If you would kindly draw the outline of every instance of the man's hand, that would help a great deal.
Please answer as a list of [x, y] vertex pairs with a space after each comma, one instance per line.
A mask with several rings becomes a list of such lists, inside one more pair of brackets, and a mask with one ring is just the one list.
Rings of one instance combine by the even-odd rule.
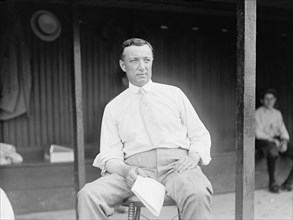
[[275, 138], [271, 140], [276, 144], [274, 145], [278, 146], [276, 147], [280, 149], [281, 145], [280, 141], [277, 139]]
[[279, 151], [283, 153], [286, 151], [287, 151], [288, 145], [288, 141], [286, 140], [282, 140], [280, 144]]
[[196, 153], [191, 155], [185, 156], [184, 156], [178, 160], [175, 164], [173, 168], [176, 172], [182, 172], [186, 170], [192, 169], [198, 166], [198, 163], [200, 159], [199, 155]]
[[147, 177], [147, 176], [140, 168], [132, 166], [126, 165], [123, 169], [124, 176], [126, 181], [127, 185], [131, 188], [136, 180], [137, 176], [138, 175], [139, 175], [143, 177]]

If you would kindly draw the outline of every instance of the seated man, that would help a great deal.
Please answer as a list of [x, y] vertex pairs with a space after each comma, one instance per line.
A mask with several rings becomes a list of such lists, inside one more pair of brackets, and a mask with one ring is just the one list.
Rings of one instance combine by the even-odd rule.
[[201, 121], [185, 94], [177, 87], [152, 82], [151, 78], [152, 74], [153, 52], [152, 46], [145, 40], [134, 38], [124, 42], [121, 48], [120, 67], [126, 74], [129, 81], [129, 87], [112, 100], [105, 108], [102, 122], [100, 152], [95, 159], [93, 166], [101, 168], [102, 172], [102, 177], [84, 186], [78, 194], [78, 207], [79, 219], [105, 219], [113, 214], [113, 208], [120, 204], [127, 198], [133, 195], [131, 189], [138, 175], [152, 178], [160, 182], [165, 186], [167, 195], [175, 201], [181, 213], [182, 219], [209, 219], [211, 208], [212, 187], [210, 182], [202, 172], [198, 164], [207, 165], [210, 161], [210, 148], [211, 142], [209, 133]]
[[[267, 89], [263, 94], [260, 100], [262, 104], [255, 112], [256, 122], [256, 150], [261, 156], [265, 156], [267, 160], [267, 164], [269, 177], [269, 189], [271, 192], [278, 193], [279, 191], [279, 186], [276, 181], [275, 174], [276, 165], [276, 161], [279, 155], [279, 152], [283, 153], [286, 152], [293, 160], [293, 153], [292, 149], [287, 149], [288, 147], [289, 135], [285, 125], [283, 119], [281, 112], [275, 108], [275, 104], [277, 99], [276, 95], [276, 91], [272, 89]], [[282, 184], [282, 188], [286, 190], [291, 191], [292, 189], [293, 173], [293, 167], [286, 181]]]

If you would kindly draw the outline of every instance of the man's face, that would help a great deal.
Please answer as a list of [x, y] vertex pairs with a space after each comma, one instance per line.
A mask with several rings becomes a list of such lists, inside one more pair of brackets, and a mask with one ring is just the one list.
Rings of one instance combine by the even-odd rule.
[[153, 55], [151, 50], [149, 46], [147, 45], [140, 46], [136, 46], [132, 45], [133, 46], [126, 47], [124, 50], [124, 56], [123, 60], [120, 60], [120, 66], [123, 71], [126, 72], [127, 77], [130, 83], [136, 86], [141, 87], [148, 83], [152, 76], [152, 69]]
[[268, 93], [269, 94], [265, 94], [264, 99], [263, 97], [262, 101], [263, 104], [266, 108], [271, 109], [275, 106], [276, 101], [276, 97], [272, 94]]

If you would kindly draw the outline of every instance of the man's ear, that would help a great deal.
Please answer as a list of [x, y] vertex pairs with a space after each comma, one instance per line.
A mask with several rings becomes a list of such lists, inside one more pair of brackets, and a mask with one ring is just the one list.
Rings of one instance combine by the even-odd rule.
[[124, 61], [120, 59], [119, 62], [121, 69], [125, 72], [126, 72], [125, 67]]
[[262, 97], [260, 100], [261, 105], [262, 104], [264, 104], [264, 99]]

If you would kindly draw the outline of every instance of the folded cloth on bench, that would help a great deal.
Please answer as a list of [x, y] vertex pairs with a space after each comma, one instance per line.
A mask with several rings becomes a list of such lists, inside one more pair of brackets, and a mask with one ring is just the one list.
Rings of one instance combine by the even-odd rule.
[[8, 144], [4, 143], [0, 143], [0, 165], [5, 165], [15, 163], [21, 163], [23, 160], [22, 156], [16, 152], [16, 150], [15, 146]]

